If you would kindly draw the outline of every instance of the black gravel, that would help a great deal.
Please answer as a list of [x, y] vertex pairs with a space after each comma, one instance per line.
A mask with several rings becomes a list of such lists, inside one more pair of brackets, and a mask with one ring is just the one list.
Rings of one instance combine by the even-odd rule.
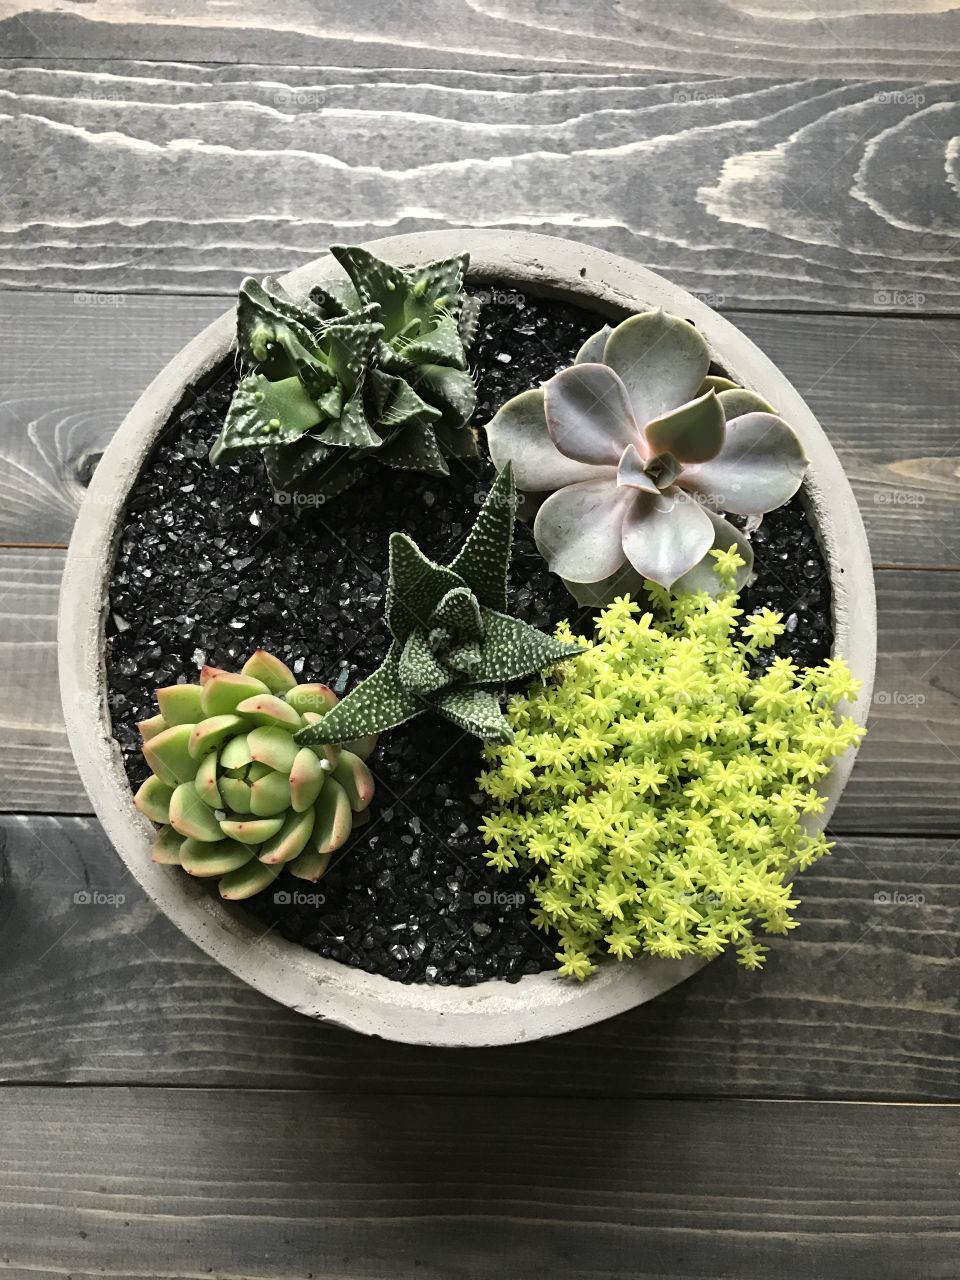
[[[387, 647], [382, 614], [389, 533], [402, 528], [438, 561], [453, 557], [494, 478], [488, 458], [452, 465], [450, 478], [405, 477], [373, 466], [363, 485], [316, 511], [274, 505], [261, 464], [254, 455], [215, 471], [206, 463], [208, 448], [218, 433], [237, 376], [231, 366], [214, 385], [189, 398], [172, 421], [133, 490], [116, 560], [107, 643], [109, 697], [114, 729], [133, 787], [146, 777], [135, 722], [155, 713], [154, 689], [195, 675], [204, 662], [236, 669], [257, 646], [278, 654], [303, 679], [323, 680], [342, 693], [380, 664]], [[474, 789], [481, 758], [479, 744], [443, 721], [426, 717], [384, 738], [370, 761], [378, 785], [369, 825], [358, 830], [317, 887], [285, 875], [245, 907], [318, 953], [398, 980], [469, 984], [496, 976], [511, 980], [555, 965], [551, 943], [530, 928], [522, 878], [501, 875], [486, 867], [476, 826], [483, 799]], [[572, 305], [530, 297], [505, 288], [485, 291], [480, 333], [471, 357], [478, 382], [477, 424], [485, 424], [504, 400], [569, 365], [580, 344], [600, 325], [596, 316]], [[751, 609], [766, 604], [785, 611], [788, 631], [776, 648], [804, 665], [823, 660], [831, 647], [829, 583], [820, 550], [798, 499], [767, 517], [754, 536], [759, 580], [743, 596]], [[530, 623], [549, 630], [561, 617], [582, 618], [560, 582], [547, 572], [528, 530], [520, 523], [513, 556], [511, 609]]]

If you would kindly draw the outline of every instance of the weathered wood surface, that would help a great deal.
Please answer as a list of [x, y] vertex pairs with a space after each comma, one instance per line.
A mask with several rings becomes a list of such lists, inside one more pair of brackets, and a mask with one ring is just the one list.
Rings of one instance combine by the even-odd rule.
[[[960, 369], [960, 321], [935, 317], [919, 322], [892, 317], [779, 315], [736, 313], [731, 318], [777, 362], [819, 415], [855, 488], [876, 563], [960, 567], [960, 530], [956, 516], [960, 494], [955, 386]], [[92, 465], [132, 403], [158, 370], [192, 337], [227, 308], [226, 300], [208, 297], [165, 298], [81, 293], [65, 298], [53, 293], [4, 291], [0, 293], [0, 347], [7, 355], [0, 399], [0, 543], [66, 544]]]
[[[880, 570], [879, 574], [880, 658], [870, 732], [832, 824], [841, 833], [955, 834], [960, 824], [960, 790], [957, 765], [960, 760], [960, 646], [957, 642], [957, 620], [960, 615], [960, 574], [930, 571]], [[0, 548], [0, 657], [0, 811], [87, 813], [90, 808], [67, 746], [57, 685], [56, 650], [56, 605], [64, 553], [55, 549]]]
[[[0, 285], [106, 292], [233, 292], [242, 274], [289, 268], [314, 256], [332, 241], [457, 225], [527, 228], [580, 239], [628, 254], [693, 290], [727, 305], [936, 314], [960, 306], [956, 240], [960, 160], [956, 85], [939, 82], [954, 54], [945, 40], [923, 80], [800, 78], [795, 39], [810, 29], [843, 60], [867, 51], [845, 48], [835, 20], [799, 13], [777, 26], [791, 31], [790, 70], [776, 82], [758, 76], [660, 80], [636, 73], [544, 76], [481, 72], [341, 69], [141, 62], [48, 64], [52, 50], [45, 36], [42, 63], [0, 66], [0, 137], [8, 155], [0, 249]], [[529, 56], [537, 56], [537, 26], [512, 23], [498, 1], [497, 30], [520, 26]], [[909, 25], [933, 42], [937, 27], [957, 23], [960, 10]], [[167, 29], [162, 22], [142, 34], [143, 53], [159, 55]], [[392, 18], [424, 25], [433, 9], [402, 4]], [[353, 30], [375, 12], [382, 28], [381, 5], [372, 1], [349, 19]], [[889, 19], [866, 17], [875, 51]], [[549, 27], [551, 7], [528, 2], [528, 14]], [[569, 4], [553, 25], [576, 24], [577, 7]], [[623, 6], [588, 6], [593, 15], [623, 15]], [[33, 17], [11, 20], [13, 31], [37, 27]], [[909, 60], [907, 40], [884, 56]], [[233, 6], [218, 20], [237, 30]], [[750, 47], [743, 29], [731, 44]], [[440, 29], [457, 30], [452, 11]], [[826, 56], [814, 74], [830, 75]]]
[[0, 38], [8, 54], [47, 60], [55, 57], [173, 59], [325, 65], [543, 70], [581, 68], [706, 74], [896, 76], [927, 80], [947, 78], [959, 66], [960, 22], [952, 0], [897, 0], [839, 5], [833, 0], [812, 0], [788, 9], [778, 0], [632, 0], [628, 3], [519, 0], [361, 0], [346, 7], [335, 0], [291, 0], [273, 9], [245, 0], [225, 6], [194, 0], [161, 5], [149, 0], [100, 0], [74, 12], [51, 0], [6, 0]]
[[960, 931], [960, 847], [955, 840], [843, 838], [831, 856], [802, 876], [800, 926], [788, 939], [772, 939], [766, 970], [753, 975], [725, 957], [659, 1000], [604, 1024], [550, 1041], [499, 1049], [444, 1052], [377, 1041], [310, 1021], [263, 998], [196, 950], [145, 898], [94, 820], [35, 816], [0, 818], [0, 845], [6, 882], [0, 899], [0, 952], [5, 980], [0, 991], [0, 1080], [6, 1083], [113, 1083], [340, 1090], [351, 1092], [583, 1097], [734, 1096], [960, 1101], [960, 996], [955, 978]]
[[960, 1116], [952, 1107], [735, 1102], [580, 1100], [573, 1111], [541, 1097], [490, 1100], [409, 1096], [361, 1098], [341, 1093], [228, 1092], [223, 1090], [26, 1089], [7, 1092], [0, 1174], [0, 1261], [18, 1276], [108, 1275], [169, 1280], [206, 1275], [384, 1280], [415, 1275], [426, 1280], [484, 1280], [488, 1277], [671, 1280], [804, 1280], [827, 1276], [861, 1280], [955, 1280], [960, 1224], [956, 1193], [956, 1153]]

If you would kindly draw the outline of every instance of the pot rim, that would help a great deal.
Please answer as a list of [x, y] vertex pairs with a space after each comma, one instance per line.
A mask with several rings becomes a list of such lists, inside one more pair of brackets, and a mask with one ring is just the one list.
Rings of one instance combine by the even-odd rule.
[[[149, 860], [154, 827], [135, 808], [107, 711], [104, 632], [109, 585], [128, 495], [157, 438], [190, 389], [201, 385], [228, 355], [234, 339], [233, 308], [202, 331], [155, 378], [133, 406], [106, 449], [81, 506], [65, 564], [58, 625], [60, 685], [68, 737], [82, 779], [98, 819], [129, 870], [158, 907], [199, 947], [253, 987], [291, 1009], [365, 1033], [403, 1042], [450, 1046], [491, 1046], [551, 1036], [592, 1024], [648, 1001], [705, 966], [706, 959], [661, 960], [647, 955], [628, 962], [606, 964], [584, 984], [558, 977], [555, 971], [526, 976], [513, 984], [497, 978], [468, 988], [401, 983], [320, 957], [301, 945], [263, 932], [259, 921], [211, 896], [203, 884]], [[366, 244], [379, 255], [407, 266], [470, 251], [470, 280], [496, 282], [583, 304], [610, 318], [656, 305], [692, 320], [730, 376], [774, 402], [801, 437], [811, 464], [802, 491], [828, 563], [833, 599], [834, 653], [844, 656], [863, 687], [848, 712], [864, 726], [872, 694], [876, 649], [876, 617], [872, 566], [863, 523], [850, 485], [822, 427], [784, 375], [748, 338], [699, 299], [631, 261], [575, 241], [528, 232], [462, 229], [386, 237]], [[336, 262], [328, 254], [280, 278], [294, 296], [340, 275]], [[850, 776], [856, 751], [839, 759], [822, 787], [828, 803], [811, 830], [824, 828]]]

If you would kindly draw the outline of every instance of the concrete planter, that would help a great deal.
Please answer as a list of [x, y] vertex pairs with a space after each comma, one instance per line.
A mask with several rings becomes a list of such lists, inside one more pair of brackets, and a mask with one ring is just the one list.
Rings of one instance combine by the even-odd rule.
[[[504, 1044], [553, 1035], [602, 1020], [655, 997], [701, 968], [702, 960], [665, 961], [648, 958], [607, 966], [583, 985], [547, 973], [525, 977], [515, 985], [496, 980], [468, 989], [402, 985], [340, 965], [271, 934], [260, 941], [261, 925], [211, 896], [202, 883], [150, 860], [151, 825], [135, 810], [107, 713], [104, 659], [104, 619], [116, 545], [128, 494], [156, 439], [190, 386], [204, 381], [227, 356], [233, 340], [232, 310], [195, 338], [143, 393], [106, 450], [81, 510], [69, 550], [60, 605], [59, 654], [63, 705], [71, 747], [97, 816], [130, 871], [165, 914], [205, 952], [260, 991], [298, 1011], [370, 1034], [407, 1042], [454, 1046]], [[844, 656], [864, 687], [852, 714], [863, 724], [870, 703], [875, 661], [876, 621], [871, 560], [855, 499], [830, 443], [805, 403], [774, 365], [732, 325], [689, 294], [627, 260], [573, 242], [525, 233], [464, 230], [386, 238], [369, 245], [377, 254], [407, 265], [470, 250], [472, 279], [572, 299], [613, 319], [657, 305], [694, 321], [728, 374], [773, 402], [801, 436], [812, 463], [803, 490], [829, 566], [833, 596], [835, 652]], [[324, 258], [292, 272], [283, 281], [294, 294], [340, 273], [332, 259]], [[826, 821], [840, 796], [854, 763], [851, 751], [828, 777]]]

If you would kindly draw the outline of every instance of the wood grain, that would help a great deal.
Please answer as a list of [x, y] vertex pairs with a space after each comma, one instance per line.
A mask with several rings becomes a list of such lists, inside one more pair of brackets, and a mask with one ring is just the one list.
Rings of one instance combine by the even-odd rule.
[[841, 1276], [849, 1280], [953, 1280], [960, 1225], [955, 1192], [958, 1115], [956, 1108], [824, 1104], [580, 1101], [574, 1117], [543, 1098], [488, 1101], [421, 1097], [360, 1098], [335, 1094], [233, 1093], [212, 1090], [22, 1089], [6, 1099], [4, 1152], [0, 1166], [0, 1260], [19, 1275], [106, 1274], [171, 1279], [206, 1275], [380, 1280], [413, 1274], [426, 1280], [484, 1280], [488, 1277], [657, 1280], [759, 1280]]
[[[310, 259], [332, 242], [455, 225], [527, 228], [582, 240], [629, 255], [710, 299], [733, 306], [937, 314], [960, 306], [956, 251], [960, 108], [950, 83], [870, 80], [734, 77], [661, 81], [633, 73], [543, 76], [485, 72], [210, 66], [142, 62], [0, 66], [0, 135], [9, 157], [0, 245], [0, 285], [94, 292], [233, 292], [242, 275], [288, 268]], [[923, 23], [924, 39], [932, 39], [937, 22]], [[817, 28], [835, 40], [829, 20]]]
[[[960, 491], [954, 374], [960, 367], [960, 321], [936, 318], [919, 321], [888, 317], [769, 315], [737, 313], [730, 317], [777, 362], [817, 412], [854, 486], [877, 563], [960, 566], [960, 535], [955, 518]], [[68, 297], [50, 293], [0, 291], [0, 345], [8, 357], [0, 398], [0, 543], [66, 544], [91, 468], [125, 413], [153, 376], [190, 338], [226, 308], [226, 299], [188, 296], [174, 298], [108, 295], [109, 305], [90, 292]]]
[[564, 0], [546, 5], [539, 0], [419, 0], [415, 3], [358, 0], [346, 9], [334, 0], [287, 0], [281, 8], [267, 9], [251, 0], [238, 0], [227, 8], [192, 0], [160, 5], [147, 0], [101, 0], [82, 11], [65, 11], [52, 0], [8, 0], [0, 33], [9, 56], [167, 59], [331, 65], [554, 70], [574, 67], [707, 74], [894, 76], [945, 78], [957, 68], [960, 23], [952, 0], [859, 0], [839, 6], [832, 0], [813, 0], [787, 10], [776, 0], [629, 0], [625, 3]]
[[551, 1040], [500, 1049], [443, 1052], [373, 1040], [306, 1019], [256, 994], [194, 948], [145, 898], [93, 819], [20, 816], [0, 819], [0, 847], [5, 881], [0, 899], [0, 951], [6, 980], [0, 990], [0, 1080], [9, 1084], [34, 1082], [186, 1085], [448, 1095], [593, 1097], [708, 1096], [960, 1100], [960, 1006], [955, 979], [960, 918], [960, 855], [956, 840], [843, 837], [831, 856], [799, 879], [799, 928], [787, 939], [772, 939], [766, 970], [753, 975], [726, 957], [654, 1002], [604, 1024]]
[[[880, 658], [870, 732], [832, 824], [841, 833], [869, 832], [955, 835], [960, 825], [960, 792], [957, 782], [960, 753], [960, 644], [957, 640], [957, 620], [960, 615], [960, 573], [879, 571]], [[67, 745], [57, 687], [56, 660], [56, 602], [64, 555], [60, 550], [0, 549], [0, 731], [0, 811], [86, 813], [90, 810]]]

